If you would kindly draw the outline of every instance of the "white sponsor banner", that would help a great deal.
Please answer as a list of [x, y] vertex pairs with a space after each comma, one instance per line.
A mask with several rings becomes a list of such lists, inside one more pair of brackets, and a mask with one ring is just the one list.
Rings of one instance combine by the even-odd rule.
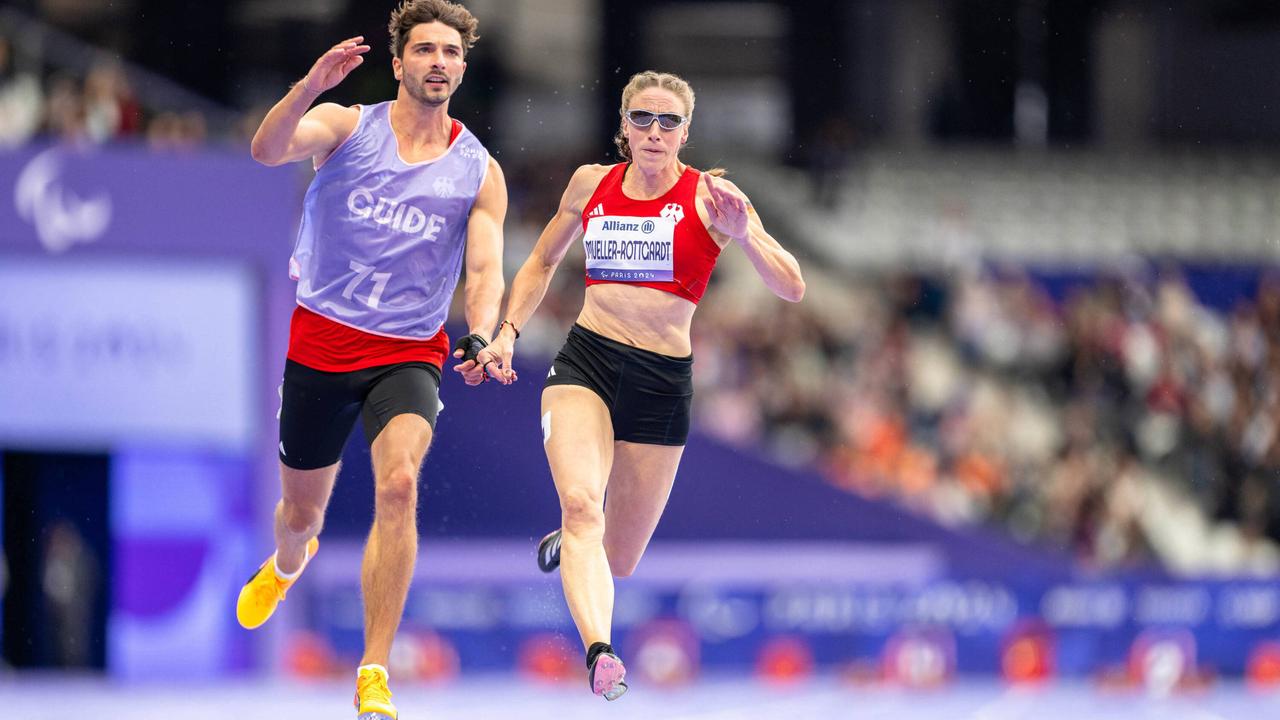
[[121, 442], [178, 443], [241, 450], [247, 448], [254, 429], [252, 391], [257, 342], [252, 275], [240, 264], [211, 262], [51, 260], [9, 256], [0, 261], [0, 444], [72, 448], [105, 448]]

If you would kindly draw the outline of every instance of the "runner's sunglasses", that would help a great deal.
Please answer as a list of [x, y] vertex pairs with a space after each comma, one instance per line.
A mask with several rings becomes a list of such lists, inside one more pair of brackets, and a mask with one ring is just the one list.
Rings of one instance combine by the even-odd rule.
[[639, 128], [648, 128], [656, 119], [663, 130], [676, 130], [688, 121], [687, 117], [674, 113], [657, 113], [653, 111], [637, 109], [626, 111], [625, 117], [631, 124]]

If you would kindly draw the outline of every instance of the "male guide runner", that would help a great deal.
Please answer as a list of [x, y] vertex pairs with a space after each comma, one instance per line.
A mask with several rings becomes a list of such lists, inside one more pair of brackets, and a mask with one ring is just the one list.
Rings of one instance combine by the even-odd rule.
[[465, 311], [471, 334], [459, 340], [454, 356], [463, 360], [455, 368], [471, 386], [483, 380], [484, 370], [474, 359], [497, 323], [502, 291], [502, 225], [508, 204], [502, 171], [478, 139], [447, 112], [450, 98], [464, 76], [466, 53], [476, 40], [477, 21], [464, 7], [442, 0], [405, 0], [390, 16], [392, 67], [399, 86], [395, 101], [349, 107], [311, 103], [358, 67], [369, 48], [358, 35], [337, 44], [270, 110], [252, 141], [252, 157], [268, 166], [310, 159], [317, 171], [304, 200], [303, 220], [289, 270], [299, 283], [282, 392], [279, 451], [282, 497], [275, 511], [275, 551], [244, 586], [237, 602], [237, 618], [248, 629], [264, 624], [318, 549], [319, 534], [347, 436], [358, 415], [370, 446], [375, 482], [375, 516], [364, 554], [360, 579], [365, 607], [365, 650], [357, 671], [356, 709], [359, 720], [397, 720], [385, 669], [413, 574], [418, 542], [416, 524], [418, 474], [432, 438], [438, 411], [440, 374], [449, 343], [443, 325], [464, 262], [466, 266]]

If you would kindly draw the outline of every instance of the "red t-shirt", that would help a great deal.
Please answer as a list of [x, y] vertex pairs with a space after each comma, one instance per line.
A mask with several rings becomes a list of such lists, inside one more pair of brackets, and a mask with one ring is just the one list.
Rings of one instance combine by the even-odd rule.
[[296, 306], [291, 320], [290, 339], [287, 358], [313, 369], [330, 372], [346, 372], [372, 367], [412, 361], [425, 362], [442, 369], [450, 346], [450, 340], [444, 329], [428, 340], [409, 340], [376, 335], [341, 324], [300, 306]]
[[[380, 336], [342, 324], [298, 305], [291, 319], [288, 359], [316, 370], [331, 372], [345, 372], [404, 362], [425, 362], [442, 369], [449, 351], [450, 340], [443, 328], [432, 338], [425, 340], [412, 340]], [[463, 125], [454, 119], [449, 144], [453, 142], [461, 131]]]

